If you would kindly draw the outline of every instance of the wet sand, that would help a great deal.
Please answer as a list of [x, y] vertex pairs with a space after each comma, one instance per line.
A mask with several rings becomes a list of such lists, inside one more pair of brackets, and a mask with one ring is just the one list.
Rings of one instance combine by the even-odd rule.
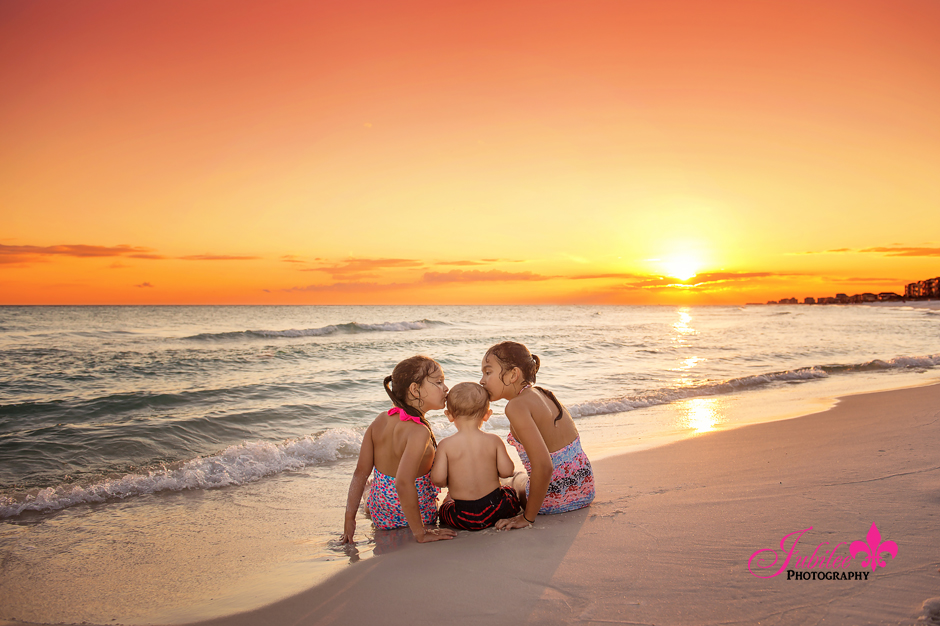
[[[348, 564], [326, 582], [259, 609], [202, 622], [219, 626], [377, 623], [537, 624], [913, 624], [924, 614], [923, 602], [940, 595], [940, 454], [940, 384], [842, 398], [834, 408], [812, 415], [705, 434], [659, 447], [596, 460], [597, 500], [585, 510], [558, 516], [540, 516], [533, 528], [509, 532], [461, 532], [455, 541], [416, 545], [407, 531], [375, 534], [374, 557]], [[823, 556], [842, 543], [829, 563], [849, 557], [849, 543], [865, 539], [874, 522], [883, 540], [897, 543], [897, 556], [875, 570], [863, 567], [861, 554], [841, 568], [796, 563], [823, 543]], [[782, 537], [812, 527], [799, 537], [794, 556], [781, 575], [768, 577], [780, 567], [748, 570], [749, 558], [760, 549], [779, 549]], [[147, 569], [125, 561], [113, 566], [122, 573], [121, 596], [127, 607], [143, 601]], [[47, 597], [58, 602], [92, 602], [91, 598], [74, 597], [66, 580]], [[139, 622], [117, 605], [100, 609], [112, 618], [99, 623]], [[199, 528], [201, 539], [225, 547], [227, 537], [213, 537], [211, 524]], [[840, 574], [838, 580], [787, 577], [787, 568], [802, 574]], [[197, 611], [177, 610], [178, 624], [202, 619]], [[219, 579], [207, 583], [224, 589], [225, 572], [218, 572]], [[163, 579], [159, 587], [174, 589], [173, 579]]]
[[[940, 395], [940, 385], [845, 397], [834, 408], [814, 415], [707, 434], [654, 449], [603, 459], [595, 464], [599, 492], [593, 506], [562, 516], [541, 516], [532, 529], [508, 532], [461, 533], [455, 541], [411, 546], [351, 566], [321, 585], [262, 609], [206, 622], [217, 626], [379, 623], [534, 624], [598, 623], [648, 624], [911, 624], [924, 614], [924, 602], [940, 595]], [[800, 538], [788, 568], [805, 575], [802, 581], [784, 573], [769, 577], [779, 567], [749, 570], [749, 559], [758, 549], [779, 549], [784, 535], [810, 528]], [[862, 567], [863, 553], [841, 567], [830, 567], [849, 556], [849, 543], [865, 538], [874, 522], [883, 540], [897, 543], [897, 558], [885, 557], [885, 567]], [[797, 565], [797, 558], [830, 552], [839, 547], [824, 565]], [[849, 580], [823, 578], [826, 572], [846, 573]]]

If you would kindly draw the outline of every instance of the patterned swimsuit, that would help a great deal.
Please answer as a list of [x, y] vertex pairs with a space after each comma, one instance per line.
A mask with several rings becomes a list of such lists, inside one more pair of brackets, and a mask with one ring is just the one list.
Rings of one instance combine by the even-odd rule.
[[[595, 496], [594, 476], [590, 462], [580, 445], [580, 436], [564, 448], [550, 454], [553, 467], [553, 471], [547, 493], [538, 514], [557, 514], [579, 509], [591, 503]], [[528, 474], [531, 475], [531, 464], [522, 444], [510, 433], [507, 438], [508, 443], [516, 448]], [[528, 495], [529, 486], [525, 488]]]
[[[403, 513], [398, 493], [395, 486], [395, 478], [385, 475], [374, 467], [373, 476], [373, 481], [368, 495], [367, 504], [373, 523], [380, 529], [389, 529], [409, 526], [408, 522]], [[423, 523], [427, 525], [433, 525], [437, 519], [437, 496], [440, 491], [429, 479], [429, 474], [416, 478], [415, 485], [417, 490], [419, 507]]]

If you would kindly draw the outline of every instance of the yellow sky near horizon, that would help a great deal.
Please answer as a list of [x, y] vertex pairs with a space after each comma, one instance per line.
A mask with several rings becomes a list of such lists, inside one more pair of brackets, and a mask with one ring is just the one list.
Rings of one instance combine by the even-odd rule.
[[659, 2], [378, 3], [168, 1], [155, 4], [81, 0], [61, 6], [11, 0], [0, 7], [0, 206], [0, 304], [664, 303], [711, 304], [903, 289], [905, 283], [940, 275], [940, 127], [936, 122], [940, 88], [940, 5], [927, 1], [749, 2], [670, 0]]

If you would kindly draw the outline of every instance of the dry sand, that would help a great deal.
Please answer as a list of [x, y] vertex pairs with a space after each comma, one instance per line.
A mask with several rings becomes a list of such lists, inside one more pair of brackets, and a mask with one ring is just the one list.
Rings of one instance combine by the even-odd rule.
[[[461, 533], [455, 541], [409, 546], [351, 566], [312, 590], [258, 610], [204, 623], [218, 626], [332, 624], [570, 624], [912, 624], [924, 615], [923, 602], [940, 595], [940, 453], [940, 385], [846, 397], [833, 409], [813, 415], [708, 434], [654, 449], [597, 461], [598, 496], [592, 507], [567, 515], [539, 517], [534, 528], [509, 532]], [[783, 535], [811, 527], [797, 545], [801, 555], [810, 555], [818, 544], [863, 540], [874, 522], [885, 540], [897, 543], [897, 556], [875, 571], [862, 567], [860, 555], [844, 571], [869, 571], [868, 580], [788, 580], [785, 573], [773, 578], [757, 578], [748, 571], [748, 557], [761, 548], [778, 548]], [[848, 557], [848, 545], [836, 553]], [[805, 572], [833, 570], [794, 568]]]

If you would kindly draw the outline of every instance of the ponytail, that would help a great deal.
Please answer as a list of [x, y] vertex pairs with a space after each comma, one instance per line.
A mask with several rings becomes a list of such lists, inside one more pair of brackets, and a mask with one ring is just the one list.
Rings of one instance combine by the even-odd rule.
[[440, 367], [434, 360], [423, 356], [415, 356], [400, 362], [394, 369], [392, 375], [386, 376], [383, 382], [383, 387], [394, 406], [402, 410], [407, 414], [417, 418], [428, 429], [433, 447], [437, 449], [437, 442], [429, 422], [421, 411], [407, 402], [408, 389], [411, 383], [422, 384], [429, 375]]

